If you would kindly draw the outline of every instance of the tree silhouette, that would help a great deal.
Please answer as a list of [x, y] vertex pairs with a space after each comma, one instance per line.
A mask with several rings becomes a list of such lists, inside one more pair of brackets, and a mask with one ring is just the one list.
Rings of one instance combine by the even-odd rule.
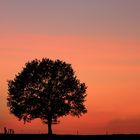
[[27, 62], [21, 72], [16, 75], [14, 79], [15, 80], [9, 80], [8, 83], [8, 98], [7, 96], [8, 104], [9, 109], [10, 107], [10, 112], [16, 116], [19, 120], [23, 120], [25, 124], [25, 122], [30, 122], [34, 119], [39, 118], [43, 121], [41, 122], [48, 124], [48, 134], [52, 134], [52, 127], [51, 129], [52, 124], [55, 124], [59, 122], [58, 119], [59, 117], [69, 115], [78, 116], [78, 117], [87, 112], [87, 111], [83, 103], [84, 103], [86, 95], [86, 88], [87, 88], [84, 83], [80, 83], [80, 82], [77, 78], [71, 66], [71, 65], [59, 60], [55, 60], [55, 61], [45, 58], [41, 59], [43, 60], [38, 60], [36, 59], [30, 62]]

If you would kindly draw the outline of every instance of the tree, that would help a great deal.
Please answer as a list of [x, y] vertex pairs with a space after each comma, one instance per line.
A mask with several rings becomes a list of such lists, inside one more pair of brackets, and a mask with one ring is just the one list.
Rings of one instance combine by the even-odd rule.
[[80, 82], [77, 78], [71, 66], [71, 65], [59, 60], [55, 60], [55, 61], [45, 58], [41, 59], [43, 60], [38, 60], [36, 59], [26, 63], [24, 68], [23, 68], [21, 72], [16, 75], [15, 76], [14, 80], [9, 80], [8, 83], [8, 96], [7, 98], [8, 102], [8, 106], [10, 110], [10, 112], [25, 123], [30, 122], [34, 119], [39, 118], [43, 121], [41, 122], [48, 124], [48, 134], [52, 134], [52, 130], [51, 125], [54, 124], [58, 123], [58, 118], [65, 115], [69, 115], [78, 116], [78, 117], [87, 112], [87, 110], [84, 104], [85, 98], [87, 94], [86, 93], [86, 88], [85, 83], [80, 83]]

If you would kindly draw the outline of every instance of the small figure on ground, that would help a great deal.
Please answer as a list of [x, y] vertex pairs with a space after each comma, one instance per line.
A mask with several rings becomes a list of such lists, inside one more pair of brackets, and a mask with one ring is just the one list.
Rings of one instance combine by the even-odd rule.
[[7, 129], [8, 128], [4, 127], [4, 134], [7, 134]]

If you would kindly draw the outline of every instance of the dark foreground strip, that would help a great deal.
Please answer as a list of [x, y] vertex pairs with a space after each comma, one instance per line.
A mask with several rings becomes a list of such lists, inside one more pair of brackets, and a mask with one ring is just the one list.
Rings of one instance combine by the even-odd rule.
[[0, 140], [125, 140], [123, 139], [130, 140], [128, 139], [133, 140], [140, 140], [140, 135], [138, 134], [132, 135], [134, 134], [126, 135], [121, 134], [123, 135], [54, 135], [50, 136], [45, 134], [0, 134]]

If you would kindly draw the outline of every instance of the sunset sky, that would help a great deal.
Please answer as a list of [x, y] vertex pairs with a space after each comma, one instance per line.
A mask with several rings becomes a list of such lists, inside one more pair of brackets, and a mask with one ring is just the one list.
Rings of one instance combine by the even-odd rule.
[[36, 58], [39, 59], [46, 57], [54, 60], [59, 59], [71, 64], [81, 82], [85, 82], [88, 87], [87, 92], [87, 96], [85, 104], [89, 112], [78, 119], [70, 116], [61, 118], [59, 125], [53, 125], [53, 132], [59, 134], [76, 134], [78, 130], [79, 134], [105, 134], [106, 132], [110, 134], [115, 133], [140, 133], [140, 0], [1, 0], [0, 3], [0, 133], [3, 132], [3, 127], [14, 128], [15, 133], [47, 133], [47, 125], [42, 124], [38, 119], [24, 125], [23, 122], [18, 120], [14, 115], [10, 114], [7, 105], [7, 80], [13, 79], [16, 74], [21, 71], [26, 62]]

